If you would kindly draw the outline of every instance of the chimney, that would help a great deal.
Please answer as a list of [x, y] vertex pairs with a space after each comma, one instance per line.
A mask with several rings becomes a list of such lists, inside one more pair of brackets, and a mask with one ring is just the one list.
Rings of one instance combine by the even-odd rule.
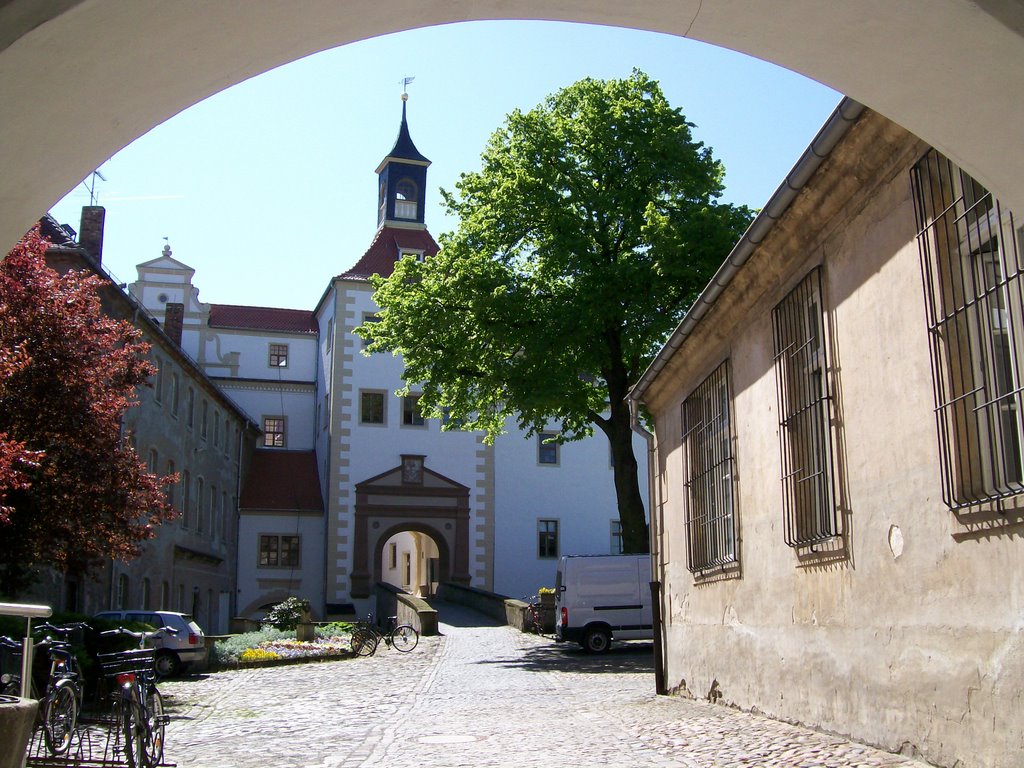
[[102, 256], [105, 210], [102, 206], [83, 206], [82, 210], [79, 237], [79, 245], [98, 265], [102, 263]]
[[168, 302], [165, 306], [164, 333], [181, 348], [183, 327], [184, 307], [183, 303], [175, 302]]

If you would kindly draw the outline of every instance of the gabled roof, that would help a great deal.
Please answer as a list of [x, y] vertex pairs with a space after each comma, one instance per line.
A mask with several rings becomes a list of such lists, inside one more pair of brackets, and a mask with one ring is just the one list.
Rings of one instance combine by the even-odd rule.
[[239, 501], [239, 509], [323, 513], [323, 507], [315, 452], [309, 451], [257, 450], [253, 454], [246, 482]]
[[394, 270], [394, 265], [403, 251], [412, 251], [421, 252], [426, 256], [434, 256], [440, 248], [427, 229], [409, 229], [384, 225], [379, 228], [369, 248], [355, 265], [346, 272], [338, 276], [339, 279], [365, 280], [375, 273], [385, 277], [390, 276]]
[[300, 310], [220, 304], [210, 304], [209, 326], [213, 327], [314, 334], [318, 333], [318, 325], [314, 314], [307, 310]]

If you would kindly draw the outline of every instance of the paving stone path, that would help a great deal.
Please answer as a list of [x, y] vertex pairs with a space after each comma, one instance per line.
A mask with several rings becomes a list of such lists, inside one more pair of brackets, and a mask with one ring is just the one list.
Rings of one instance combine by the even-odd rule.
[[745, 766], [880, 768], [894, 766], [924, 768], [921, 763], [837, 738], [715, 705], [654, 695], [650, 646], [626, 647], [598, 657], [502, 626], [480, 625], [487, 620], [451, 606], [440, 606], [442, 636], [423, 638], [413, 653], [401, 654], [384, 646], [371, 658], [224, 672], [161, 684], [172, 718], [166, 736], [166, 759], [183, 768], [300, 768], [427, 767], [555, 768], [586, 765], [644, 767], [729, 768]]

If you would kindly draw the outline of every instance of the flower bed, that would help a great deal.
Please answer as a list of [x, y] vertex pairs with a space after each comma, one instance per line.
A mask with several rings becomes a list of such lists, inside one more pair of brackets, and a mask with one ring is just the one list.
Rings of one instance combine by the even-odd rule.
[[349, 633], [319, 634], [314, 642], [299, 641], [293, 632], [266, 627], [258, 631], [233, 636], [216, 642], [211, 650], [210, 663], [211, 668], [227, 668], [239, 666], [249, 666], [347, 658], [351, 656], [351, 637]]

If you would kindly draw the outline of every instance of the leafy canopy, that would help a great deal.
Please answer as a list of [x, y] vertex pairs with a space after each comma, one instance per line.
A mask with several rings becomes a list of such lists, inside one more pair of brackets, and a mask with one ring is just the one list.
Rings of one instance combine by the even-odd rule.
[[82, 272], [60, 276], [44, 264], [47, 245], [36, 228], [0, 262], [0, 505], [0, 594], [14, 595], [30, 583], [32, 567], [47, 565], [72, 573], [82, 573], [108, 558], [128, 559], [136, 554], [139, 543], [154, 536], [154, 527], [174, 515], [161, 487], [176, 480], [176, 475], [159, 478], [147, 472], [131, 445], [121, 437], [123, 412], [135, 403], [135, 388], [146, 384], [155, 370], [145, 357], [149, 346], [140, 341], [141, 333], [127, 322], [108, 317], [102, 312], [98, 291], [106, 281]]
[[424, 262], [402, 259], [389, 279], [373, 278], [382, 321], [362, 330], [372, 341], [368, 351], [390, 350], [403, 356], [406, 381], [422, 384], [421, 409], [429, 416], [448, 416], [448, 425], [486, 430], [489, 440], [499, 434], [510, 415], [531, 433], [546, 429], [551, 421], [559, 422], [563, 441], [589, 435], [595, 423], [607, 432], [605, 410], [621, 401], [752, 218], [748, 208], [719, 204], [724, 170], [708, 148], [692, 139], [692, 124], [666, 100], [657, 83], [637, 70], [628, 79], [603, 81], [587, 78], [550, 96], [534, 110], [512, 112], [486, 145], [480, 171], [461, 175], [454, 194], [441, 190], [448, 210], [459, 217], [458, 231], [442, 237], [440, 254]]

